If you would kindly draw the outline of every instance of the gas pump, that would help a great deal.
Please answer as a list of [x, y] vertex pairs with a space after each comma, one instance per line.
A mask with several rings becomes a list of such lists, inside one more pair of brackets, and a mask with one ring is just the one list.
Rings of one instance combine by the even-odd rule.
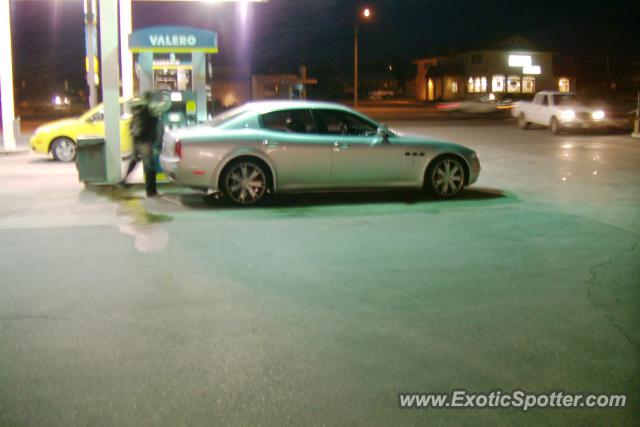
[[208, 117], [207, 104], [207, 81], [208, 55], [218, 52], [217, 33], [195, 28], [167, 26], [135, 30], [129, 37], [129, 46], [131, 51], [137, 54], [136, 67], [140, 93], [147, 91], [166, 91], [170, 93], [172, 104], [171, 108], [163, 117], [164, 126], [170, 129], [192, 125], [206, 121]]
[[163, 117], [163, 123], [167, 129], [172, 129], [194, 125], [198, 123], [197, 114], [196, 94], [192, 91], [175, 91], [170, 94], [172, 103], [171, 108], [167, 111]]

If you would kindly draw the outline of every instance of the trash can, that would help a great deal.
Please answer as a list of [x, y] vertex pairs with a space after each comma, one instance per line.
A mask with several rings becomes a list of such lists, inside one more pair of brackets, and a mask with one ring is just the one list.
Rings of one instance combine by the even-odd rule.
[[80, 181], [87, 183], [99, 183], [106, 182], [107, 178], [107, 173], [105, 147], [105, 141], [103, 137], [89, 136], [85, 136], [77, 138], [77, 144], [76, 165], [78, 172]]

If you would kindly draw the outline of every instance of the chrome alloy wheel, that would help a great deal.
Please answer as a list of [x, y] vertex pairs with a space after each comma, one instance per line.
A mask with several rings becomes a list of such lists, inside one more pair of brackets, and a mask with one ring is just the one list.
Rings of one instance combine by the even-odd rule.
[[518, 118], [518, 127], [519, 125], [520, 129], [525, 130], [529, 127], [529, 122], [527, 122], [525, 115], [522, 113], [521, 113]]
[[242, 161], [232, 166], [227, 173], [225, 177], [225, 187], [227, 195], [231, 198], [233, 202], [243, 205], [250, 205], [255, 203], [262, 199], [265, 194], [267, 187], [267, 180], [266, 175], [262, 168], [255, 163]]
[[550, 130], [553, 135], [557, 135], [561, 133], [562, 129], [560, 124], [557, 118], [556, 117], [552, 117], [549, 127]]
[[464, 169], [458, 161], [452, 158], [444, 158], [436, 164], [432, 171], [431, 175], [432, 189], [439, 197], [453, 197], [461, 191], [464, 185], [465, 174]]
[[75, 160], [76, 154], [76, 147], [75, 143], [71, 140], [67, 138], [57, 138], [52, 145], [52, 153], [55, 159], [62, 162], [70, 162]]

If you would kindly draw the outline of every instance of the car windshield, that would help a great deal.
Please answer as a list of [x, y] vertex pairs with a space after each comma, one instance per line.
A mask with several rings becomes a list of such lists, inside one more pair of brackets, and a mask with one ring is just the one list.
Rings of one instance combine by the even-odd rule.
[[580, 100], [576, 95], [572, 94], [555, 94], [554, 96], [553, 94], [554, 105], [573, 105], [581, 102], [580, 101]]
[[207, 124], [212, 127], [218, 127], [223, 125], [245, 113], [247, 110], [246, 106], [241, 106], [226, 111], [217, 115], [210, 121]]
[[[104, 120], [104, 108], [103, 104], [99, 104], [97, 107], [86, 112], [81, 116], [81, 119], [88, 120], [96, 121], [100, 121]], [[126, 119], [131, 118], [132, 114], [131, 107], [131, 100], [129, 100], [120, 103], [120, 115], [121, 119]]]

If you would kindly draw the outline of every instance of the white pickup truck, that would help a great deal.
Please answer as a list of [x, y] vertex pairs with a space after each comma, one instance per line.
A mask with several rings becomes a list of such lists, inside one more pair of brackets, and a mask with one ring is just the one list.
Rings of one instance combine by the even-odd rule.
[[527, 129], [532, 124], [547, 126], [553, 134], [558, 134], [567, 129], [586, 128], [602, 128], [608, 125], [603, 109], [586, 106], [580, 101], [575, 93], [565, 93], [549, 91], [542, 91], [535, 95], [532, 102], [520, 101], [513, 104], [512, 111], [513, 117], [517, 118], [518, 126], [522, 129]]

